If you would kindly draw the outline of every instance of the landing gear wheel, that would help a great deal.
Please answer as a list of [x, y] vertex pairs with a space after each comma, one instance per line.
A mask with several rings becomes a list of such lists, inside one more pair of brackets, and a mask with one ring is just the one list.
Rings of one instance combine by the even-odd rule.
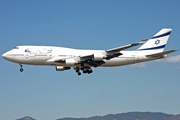
[[78, 74], [79, 70], [79, 69], [77, 69], [76, 71]]
[[84, 69], [83, 68], [83, 73], [87, 73], [88, 70]]
[[20, 72], [23, 72], [23, 68], [22, 69], [21, 67]]
[[81, 74], [79, 71], [78, 73], [79, 77]]
[[23, 72], [23, 70], [22, 66], [23, 68], [22, 64], [19, 64], [21, 68], [20, 67], [20, 72]]
[[89, 69], [88, 74], [91, 74], [93, 72], [92, 69]]
[[74, 68], [77, 74], [80, 76], [81, 74], [79, 67], [75, 68]]

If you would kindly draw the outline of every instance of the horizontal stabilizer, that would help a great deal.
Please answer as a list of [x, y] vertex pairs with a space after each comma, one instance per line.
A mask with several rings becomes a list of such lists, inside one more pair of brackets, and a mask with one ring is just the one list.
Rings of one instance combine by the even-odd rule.
[[147, 57], [156, 57], [166, 55], [176, 51], [178, 50], [169, 50], [171, 51], [167, 51], [154, 54], [148, 55], [145, 56]]
[[110, 52], [113, 53], [121, 51], [129, 48], [132, 47], [145, 43], [147, 40], [148, 39], [144, 39], [142, 40], [137, 43], [135, 43], [128, 45], [120, 47], [107, 50], [106, 52]]

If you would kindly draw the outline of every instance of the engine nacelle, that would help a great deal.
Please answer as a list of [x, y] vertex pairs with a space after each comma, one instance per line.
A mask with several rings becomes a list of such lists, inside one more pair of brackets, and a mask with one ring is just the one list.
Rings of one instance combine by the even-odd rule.
[[78, 63], [76, 60], [72, 59], [67, 59], [66, 58], [65, 63], [67, 66], [72, 66]]
[[70, 67], [58, 66], [56, 66], [56, 71], [62, 71], [72, 69]]
[[94, 61], [102, 61], [105, 56], [101, 53], [94, 53]]

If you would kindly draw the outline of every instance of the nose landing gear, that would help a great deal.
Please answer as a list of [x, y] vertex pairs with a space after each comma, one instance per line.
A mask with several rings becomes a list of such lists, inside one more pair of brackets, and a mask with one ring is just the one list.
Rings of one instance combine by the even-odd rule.
[[23, 72], [23, 70], [22, 66], [23, 68], [22, 64], [19, 64], [21, 68], [20, 67], [20, 72]]

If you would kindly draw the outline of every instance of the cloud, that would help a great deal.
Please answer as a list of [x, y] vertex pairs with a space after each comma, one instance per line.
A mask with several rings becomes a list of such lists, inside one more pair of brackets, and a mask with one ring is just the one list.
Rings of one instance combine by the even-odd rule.
[[166, 59], [158, 60], [160, 62], [164, 62], [175, 63], [180, 62], [180, 55], [176, 55], [178, 56], [173, 56], [165, 58]]
[[131, 68], [143, 68], [147, 67], [145, 63], [136, 63], [138, 64], [134, 64], [129, 67]]
[[180, 66], [175, 67], [178, 69], [180, 69]]

